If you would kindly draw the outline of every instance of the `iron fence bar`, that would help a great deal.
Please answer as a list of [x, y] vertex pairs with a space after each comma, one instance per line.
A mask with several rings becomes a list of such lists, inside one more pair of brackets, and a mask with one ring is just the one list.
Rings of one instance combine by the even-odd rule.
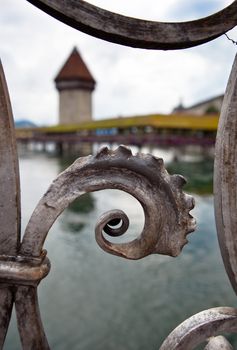
[[[20, 191], [19, 176], [18, 161], [14, 131], [14, 124], [9, 94], [1, 62], [0, 63], [0, 151], [0, 177], [1, 181], [0, 192], [0, 255], [12, 256], [16, 255], [20, 239]], [[12, 311], [14, 296], [14, 287], [4, 284], [0, 290], [0, 347], [2, 348], [4, 343], [10, 320]]]
[[208, 339], [208, 343], [204, 350], [223, 350], [234, 350], [230, 343], [228, 342], [226, 338], [222, 336], [218, 336], [214, 337], [213, 336]]
[[10, 100], [2, 65], [0, 62], [0, 151], [0, 173], [1, 183], [5, 185], [0, 187], [0, 193], [0, 254], [16, 255], [20, 239], [20, 188], [19, 177], [18, 160], [14, 128], [14, 124]]
[[[226, 332], [237, 332], [237, 309], [232, 308], [228, 307], [220, 307], [203, 311], [193, 316], [186, 320], [177, 327], [166, 339], [160, 348], [160, 350], [192, 350], [207, 339], [213, 336]], [[226, 349], [222, 347], [221, 349]]]
[[37, 299], [37, 293], [36, 289], [39, 282], [48, 272], [50, 267], [44, 253], [41, 259], [26, 259], [19, 255], [20, 231], [20, 189], [19, 178], [18, 157], [17, 153], [13, 119], [10, 100], [6, 80], [4, 74], [2, 65], [0, 63], [0, 176], [1, 180], [0, 193], [0, 282], [1, 286], [0, 291], [0, 347], [2, 350], [8, 328], [14, 302], [16, 302], [16, 308], [18, 325], [21, 336], [22, 345], [24, 349], [47, 350], [47, 341], [45, 337], [40, 317]]
[[15, 305], [17, 317], [17, 322], [21, 340], [23, 350], [49, 350], [50, 348], [46, 337], [41, 319], [38, 301], [37, 287], [31, 286], [19, 286], [16, 292]]
[[230, 76], [223, 103], [217, 135], [215, 163], [214, 170], [214, 194], [215, 212], [216, 224], [220, 248], [222, 255], [225, 267], [235, 293], [237, 293], [237, 242], [236, 238], [237, 220], [237, 185], [236, 187], [237, 171], [236, 165], [237, 163], [237, 56], [236, 56]]
[[1, 284], [0, 293], [0, 349], [3, 349], [3, 347], [7, 333], [12, 313], [12, 311], [14, 300], [14, 287], [5, 286]]
[[223, 34], [233, 28], [237, 23], [237, 0], [234, 0], [232, 4], [228, 6], [223, 10], [205, 18], [193, 21], [185, 22], [162, 22], [148, 21], [124, 16], [104, 10], [85, 1], [71, 0], [64, 1], [58, 0], [26, 0], [45, 12], [74, 28], [93, 36], [116, 43], [127, 46], [150, 49], [157, 49], [168, 50], [181, 49], [196, 46], [212, 40]]

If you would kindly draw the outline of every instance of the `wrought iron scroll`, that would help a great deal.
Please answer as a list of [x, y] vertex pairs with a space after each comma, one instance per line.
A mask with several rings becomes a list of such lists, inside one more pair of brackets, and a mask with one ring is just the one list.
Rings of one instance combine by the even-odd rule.
[[[144, 229], [139, 237], [131, 242], [117, 244], [109, 242], [103, 235], [103, 231], [112, 236], [124, 234], [128, 226], [128, 219], [125, 213], [118, 211], [107, 212], [100, 219], [96, 227], [96, 239], [101, 248], [110, 253], [130, 259], [139, 259], [153, 253], [159, 253], [176, 257], [187, 242], [186, 235], [195, 230], [195, 221], [189, 212], [194, 206], [194, 201], [192, 197], [183, 193], [182, 188], [185, 182], [184, 178], [178, 175], [170, 176], [164, 167], [163, 160], [150, 155], [138, 154], [134, 157], [128, 148], [121, 146], [116, 150], [111, 152], [108, 148], [104, 148], [95, 156], [91, 156], [79, 159], [56, 179], [51, 186], [36, 208], [27, 227], [20, 250], [22, 255], [29, 255], [38, 256], [42, 250], [42, 246], [50, 227], [63, 210], [75, 199], [86, 192], [90, 192], [105, 189], [119, 189], [129, 193], [139, 201], [144, 209], [145, 217]], [[110, 224], [113, 220], [122, 220], [122, 225], [120, 229], [114, 230]]]
[[[120, 210], [115, 210], [105, 213], [99, 221], [96, 227], [96, 239], [101, 248], [110, 253], [130, 259], [139, 259], [151, 254], [156, 253], [177, 256], [187, 242], [186, 236], [196, 228], [195, 220], [189, 213], [194, 206], [194, 201], [192, 197], [183, 193], [182, 188], [185, 182], [184, 177], [177, 175], [170, 176], [164, 167], [163, 160], [150, 155], [138, 154], [134, 156], [128, 148], [121, 146], [114, 151], [104, 148], [96, 155], [80, 158], [54, 180], [51, 186], [37, 206], [26, 228], [22, 243], [18, 239], [19, 229], [18, 221], [6, 237], [2, 235], [3, 242], [6, 246], [0, 257], [0, 282], [4, 287], [2, 291], [2, 313], [0, 313], [0, 326], [3, 344], [9, 321], [12, 307], [14, 301], [16, 306], [17, 320], [23, 348], [28, 349], [49, 349], [43, 328], [38, 307], [37, 288], [38, 284], [48, 273], [50, 269], [50, 263], [43, 248], [43, 244], [50, 228], [56, 219], [71, 202], [85, 193], [110, 188], [118, 189], [128, 192], [140, 201], [145, 213], [145, 225], [140, 237], [128, 243], [115, 244], [108, 241], [104, 235], [115, 236], [124, 234], [129, 226], [129, 221], [125, 213]], [[6, 207], [10, 226], [13, 223], [20, 208], [19, 197], [15, 195], [19, 189], [17, 167], [17, 155], [15, 151], [15, 142], [11, 114], [6, 112], [5, 105], [10, 110], [10, 102], [2, 67], [0, 75], [4, 94], [0, 102], [0, 118], [10, 120], [11, 126], [6, 122], [2, 126], [2, 132], [11, 136], [6, 142], [5, 146], [8, 152], [13, 152], [1, 165], [4, 181], [11, 181], [7, 199], [15, 209], [11, 211]], [[113, 228], [113, 220], [121, 221], [121, 227]], [[4, 179], [5, 162], [8, 170]], [[12, 181], [15, 177], [17, 182], [13, 187]], [[2, 185], [1, 192], [6, 190]], [[15, 250], [10, 250], [13, 245]], [[2, 220], [6, 220], [5, 216]]]
[[[3, 70], [0, 65], [0, 175], [1, 179], [0, 196], [0, 285], [0, 349], [3, 346], [13, 306], [15, 302], [19, 330], [23, 349], [48, 350], [49, 346], [43, 328], [38, 305], [37, 286], [50, 270], [50, 263], [43, 248], [44, 241], [52, 224], [65, 208], [75, 199], [84, 193], [108, 188], [124, 190], [139, 200], [145, 213], [145, 222], [143, 230], [139, 237], [131, 242], [116, 244], [109, 241], [107, 237], [121, 235], [125, 233], [129, 225], [129, 220], [125, 213], [120, 210], [110, 211], [102, 216], [96, 226], [96, 239], [101, 248], [112, 254], [131, 259], [139, 259], [151, 254], [157, 253], [177, 256], [187, 242], [186, 235], [195, 229], [195, 221], [189, 212], [194, 206], [193, 198], [183, 193], [182, 188], [184, 180], [180, 175], [168, 175], [161, 159], [142, 154], [133, 155], [128, 148], [121, 146], [113, 152], [104, 147], [97, 155], [80, 158], [59, 176], [52, 184], [37, 206], [28, 224], [22, 242], [20, 242], [20, 194], [18, 165], [11, 107]], [[211, 16], [195, 21], [180, 23], [164, 23], [140, 20], [115, 14], [91, 5], [85, 1], [71, 0], [27, 0], [44, 11], [75, 28], [97, 37], [120, 44], [150, 49], [177, 49], [195, 46], [214, 39], [237, 25], [237, 0], [223, 10]], [[237, 64], [235, 60], [225, 96], [217, 137], [215, 171], [215, 198], [216, 218], [219, 241], [225, 266], [233, 287], [237, 293], [236, 205], [236, 180], [237, 90]], [[160, 349], [165, 350], [190, 350], [203, 341], [224, 332], [237, 332], [237, 309], [224, 307], [207, 310], [191, 317], [175, 329], [166, 339]], [[230, 344], [224, 338], [211, 338], [205, 350], [216, 348], [231, 349]], [[121, 224], [118, 229], [113, 227], [115, 221]]]

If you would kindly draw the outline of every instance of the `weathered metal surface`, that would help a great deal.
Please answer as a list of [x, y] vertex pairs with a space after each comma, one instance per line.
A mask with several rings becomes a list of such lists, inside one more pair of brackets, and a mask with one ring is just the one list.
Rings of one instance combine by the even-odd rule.
[[22, 343], [24, 349], [48, 349], [39, 313], [38, 306], [36, 288], [31, 286], [37, 286], [41, 279], [45, 277], [49, 271], [50, 265], [45, 253], [43, 251], [40, 257], [36, 259], [30, 257], [18, 256], [20, 236], [20, 191], [18, 161], [14, 131], [14, 126], [9, 95], [2, 66], [0, 63], [0, 177], [1, 181], [0, 188], [0, 347], [2, 350], [12, 312], [13, 302], [16, 302], [16, 309], [18, 322]]
[[38, 302], [37, 291], [36, 287], [28, 286], [19, 286], [17, 290], [15, 300], [15, 304], [17, 316], [18, 327], [20, 335], [23, 350], [50, 350], [44, 331], [40, 315], [39, 307]]
[[8, 254], [9, 255], [16, 255], [20, 236], [20, 192], [18, 164], [18, 161], [14, 131], [14, 125], [10, 101], [6, 82], [1, 62], [0, 65], [0, 151], [0, 177], [1, 181], [0, 188], [0, 255]]
[[[41, 250], [49, 229], [60, 213], [75, 199], [83, 193], [108, 188], [121, 189], [134, 195], [143, 206], [145, 214], [145, 223], [143, 231], [138, 239], [126, 244], [113, 244], [105, 239], [103, 231], [112, 236], [117, 236], [126, 232], [129, 222], [126, 214], [119, 210], [108, 212], [103, 215], [96, 227], [96, 238], [99, 245], [105, 250], [111, 253], [132, 259], [137, 259], [153, 253], [167, 254], [177, 256], [186, 242], [186, 235], [195, 229], [195, 221], [189, 213], [194, 205], [193, 198], [184, 194], [181, 189], [185, 182], [181, 176], [176, 175], [170, 176], [165, 169], [162, 160], [148, 155], [140, 154], [133, 156], [130, 150], [121, 146], [116, 151], [110, 151], [106, 148], [102, 149], [95, 157], [91, 156], [79, 159], [56, 179], [37, 207], [30, 220], [20, 249], [18, 249], [19, 233], [19, 180], [13, 131], [13, 125], [11, 117], [8, 112], [6, 116], [11, 122], [3, 124], [3, 128], [8, 126], [7, 134], [9, 140], [4, 139], [5, 143], [3, 149], [9, 155], [8, 159], [3, 159], [9, 172], [1, 174], [4, 181], [9, 181], [8, 176], [10, 176], [12, 188], [4, 202], [14, 200], [12, 207], [7, 207], [6, 215], [13, 214], [15, 226], [9, 234], [9, 244], [5, 244], [4, 254], [0, 255], [0, 269], [1, 297], [2, 307], [0, 315], [0, 322], [1, 332], [0, 341], [3, 345], [11, 313], [13, 300], [15, 300], [18, 325], [22, 343], [23, 349], [49, 349], [40, 317], [37, 295], [37, 286], [41, 279], [45, 277], [49, 271], [50, 265], [45, 252]], [[4, 95], [2, 105], [7, 107], [9, 112], [10, 102], [9, 97], [6, 104], [6, 82], [2, 78]], [[121, 221], [121, 226], [116, 229], [115, 225]], [[0, 115], [4, 117], [6, 107]]]
[[[194, 206], [193, 198], [183, 193], [184, 179], [178, 175], [169, 175], [165, 169], [162, 159], [142, 154], [132, 155], [131, 151], [122, 145], [115, 152], [104, 148], [95, 156], [80, 158], [55, 180], [37, 206], [27, 226], [23, 240], [20, 245], [20, 215], [19, 174], [12, 115], [9, 96], [2, 66], [0, 65], [0, 237], [0, 348], [3, 347], [14, 301], [16, 306], [17, 319], [23, 350], [48, 350], [49, 346], [44, 332], [39, 310], [37, 292], [37, 285], [49, 272], [50, 264], [42, 248], [49, 229], [60, 214], [71, 202], [84, 193], [110, 188], [122, 190], [131, 194], [141, 203], [145, 216], [145, 224], [142, 232], [138, 238], [128, 243], [115, 244], [108, 241], [105, 235], [120, 236], [128, 230], [129, 220], [125, 213], [120, 210], [113, 210], [102, 215], [96, 226], [96, 239], [101, 248], [110, 253], [130, 259], [138, 259], [150, 254], [156, 253], [177, 256], [187, 242], [187, 234], [195, 229], [195, 221], [189, 212]], [[69, 0], [27, 0], [46, 12], [77, 29], [98, 37], [125, 45], [147, 48], [166, 49], [174, 49], [190, 47], [212, 40], [237, 25], [237, 0], [220, 12], [200, 20], [182, 23], [163, 23], [140, 20], [119, 15], [98, 8], [83, 1]], [[237, 293], [237, 246], [236, 239], [237, 217], [236, 213], [237, 199], [236, 181], [237, 177], [237, 121], [237, 58], [235, 60], [224, 100], [216, 144], [215, 181], [215, 210], [219, 240], [225, 266], [234, 289]], [[224, 307], [207, 310], [193, 316], [185, 321], [170, 334], [161, 346], [160, 350], [190, 350], [204, 341], [209, 341], [206, 350], [222, 348], [231, 349], [231, 345], [222, 337], [213, 337], [223, 332], [237, 332], [237, 309]]]
[[13, 257], [4, 256], [0, 256], [0, 282], [12, 284], [17, 285], [28, 285], [37, 286], [40, 281], [45, 277], [46, 277], [49, 272], [50, 268], [50, 263], [48, 258], [43, 254], [42, 258], [29, 258], [21, 256]]
[[71, 0], [64, 1], [58, 0], [27, 0], [45, 12], [65, 23], [81, 31], [96, 37], [119, 44], [135, 47], [150, 49], [158, 49], [171, 50], [192, 47], [207, 42], [216, 38], [236, 26], [237, 22], [237, 0], [223, 10], [205, 18], [194, 21], [171, 23], [149, 21], [127, 17], [110, 12], [90, 4], [85, 1]]
[[[111, 220], [116, 218], [116, 212], [108, 213], [100, 219], [96, 227], [96, 240], [101, 247], [108, 252], [131, 259], [139, 259], [149, 254], [156, 253], [177, 256], [187, 242], [186, 235], [195, 230], [195, 221], [189, 213], [194, 206], [194, 199], [181, 191], [185, 181], [183, 177], [176, 175], [170, 176], [164, 168], [163, 160], [150, 155], [140, 154], [133, 156], [130, 150], [122, 145], [117, 150], [111, 151], [107, 148], [103, 148], [97, 155], [80, 158], [57, 178], [37, 206], [26, 229], [20, 251], [24, 255], [32, 255], [37, 257], [41, 252], [44, 241], [51, 226], [63, 210], [75, 199], [85, 193], [105, 189], [119, 189], [129, 193], [141, 203], [145, 214], [145, 224], [140, 237], [128, 243], [115, 244], [108, 241], [103, 234], [103, 229]], [[121, 219], [121, 211], [117, 211], [117, 217]]]
[[0, 291], [0, 349], [4, 348], [3, 347], [7, 332], [9, 324], [11, 318], [13, 303], [13, 297], [14, 287], [5, 287], [4, 284], [1, 284]]
[[166, 339], [159, 350], [191, 350], [212, 336], [218, 335], [224, 332], [237, 332], [237, 309], [232, 308], [228, 307], [218, 307], [203, 311], [193, 316], [186, 320], [175, 329]]
[[[109, 188], [120, 189], [134, 195], [140, 202], [143, 207], [145, 215], [145, 224], [141, 236], [129, 243], [115, 244], [108, 241], [104, 235], [117, 236], [125, 233], [129, 225], [129, 221], [125, 213], [120, 210], [114, 210], [104, 214], [99, 221], [96, 227], [96, 240], [103, 249], [113, 254], [132, 259], [138, 259], [153, 253], [167, 254], [176, 257], [187, 242], [186, 235], [195, 229], [195, 221], [189, 213], [194, 205], [193, 197], [183, 194], [182, 190], [185, 180], [179, 175], [170, 176], [164, 168], [163, 160], [150, 155], [138, 154], [134, 157], [128, 148], [121, 146], [113, 152], [104, 147], [96, 156], [89, 156], [78, 160], [55, 180], [36, 208], [29, 222], [22, 243], [19, 247], [20, 224], [19, 181], [12, 117], [6, 83], [1, 69], [1, 87], [2, 91], [0, 103], [1, 111], [0, 116], [4, 135], [0, 134], [2, 149], [9, 157], [2, 159], [2, 169], [9, 171], [2, 172], [3, 185], [8, 184], [1, 191], [3, 198], [0, 203], [6, 206], [4, 213], [9, 218], [9, 222], [4, 222], [5, 218], [0, 217], [4, 227], [12, 227], [7, 237], [4, 230], [1, 238], [3, 242], [0, 258], [0, 295], [2, 308], [0, 314], [0, 345], [3, 345], [11, 314], [13, 302], [15, 302], [18, 326], [23, 349], [50, 349], [43, 329], [38, 306], [37, 287], [39, 283], [49, 272], [50, 264], [46, 256], [46, 251], [42, 250], [44, 241], [51, 226], [63, 210], [75, 199], [84, 193]], [[4, 198], [5, 189], [10, 190]], [[11, 205], [7, 206], [9, 201]]]
[[234, 350], [230, 343], [222, 336], [218, 336], [216, 337], [212, 337], [210, 338], [208, 343], [204, 350]]
[[[18, 159], [16, 149], [16, 143], [14, 133], [14, 125], [8, 89], [1, 62], [0, 63], [0, 151], [0, 219], [0, 255], [15, 255], [18, 248], [20, 236], [20, 191], [19, 180]], [[0, 291], [0, 305], [1, 309], [0, 314], [0, 347], [2, 348], [6, 335], [11, 315], [13, 303], [13, 291], [11, 287], [3, 285]]]
[[236, 183], [237, 177], [237, 95], [237, 58], [236, 56], [229, 80], [223, 103], [217, 135], [215, 164], [214, 171], [214, 185], [215, 213], [217, 230], [220, 247], [226, 270], [235, 292], [237, 293], [237, 214], [237, 187]]

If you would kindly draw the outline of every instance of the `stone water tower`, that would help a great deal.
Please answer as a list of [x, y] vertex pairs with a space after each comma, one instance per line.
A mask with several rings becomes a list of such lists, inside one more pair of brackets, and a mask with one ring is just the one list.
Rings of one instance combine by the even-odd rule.
[[92, 93], [95, 88], [96, 83], [88, 68], [84, 62], [81, 56], [75, 47], [72, 52], [59, 72], [55, 79], [56, 88], [59, 92], [59, 124], [73, 124], [92, 120]]

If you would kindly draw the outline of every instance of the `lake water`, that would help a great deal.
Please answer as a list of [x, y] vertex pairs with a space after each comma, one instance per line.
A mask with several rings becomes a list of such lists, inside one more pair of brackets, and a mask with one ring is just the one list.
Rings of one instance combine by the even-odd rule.
[[[51, 348], [57, 350], [77, 349], [84, 350], [156, 350], [171, 330], [188, 317], [202, 310], [219, 306], [236, 306], [236, 297], [230, 285], [222, 263], [217, 240], [214, 220], [212, 188], [212, 160], [197, 161], [190, 160], [185, 162], [167, 164], [171, 172], [178, 172], [192, 178], [186, 191], [194, 193], [196, 206], [192, 213], [197, 218], [198, 230], [189, 236], [189, 243], [178, 258], [153, 255], [138, 261], [129, 261], [105, 253], [97, 245], [94, 238], [94, 225], [101, 214], [110, 209], [123, 209], [131, 220], [129, 235], [133, 237], [141, 232], [143, 224], [143, 212], [136, 200], [123, 192], [109, 190], [98, 192], [67, 210], [59, 218], [50, 231], [45, 245], [52, 265], [51, 272], [39, 285], [39, 299], [42, 317], [45, 329]], [[60, 159], [42, 154], [31, 153], [20, 157], [20, 164], [22, 199], [22, 219], [24, 228], [38, 201], [53, 180], [66, 164]], [[10, 350], [21, 349], [15, 321], [13, 317], [4, 349]], [[231, 343], [237, 347], [237, 340], [232, 336]]]

